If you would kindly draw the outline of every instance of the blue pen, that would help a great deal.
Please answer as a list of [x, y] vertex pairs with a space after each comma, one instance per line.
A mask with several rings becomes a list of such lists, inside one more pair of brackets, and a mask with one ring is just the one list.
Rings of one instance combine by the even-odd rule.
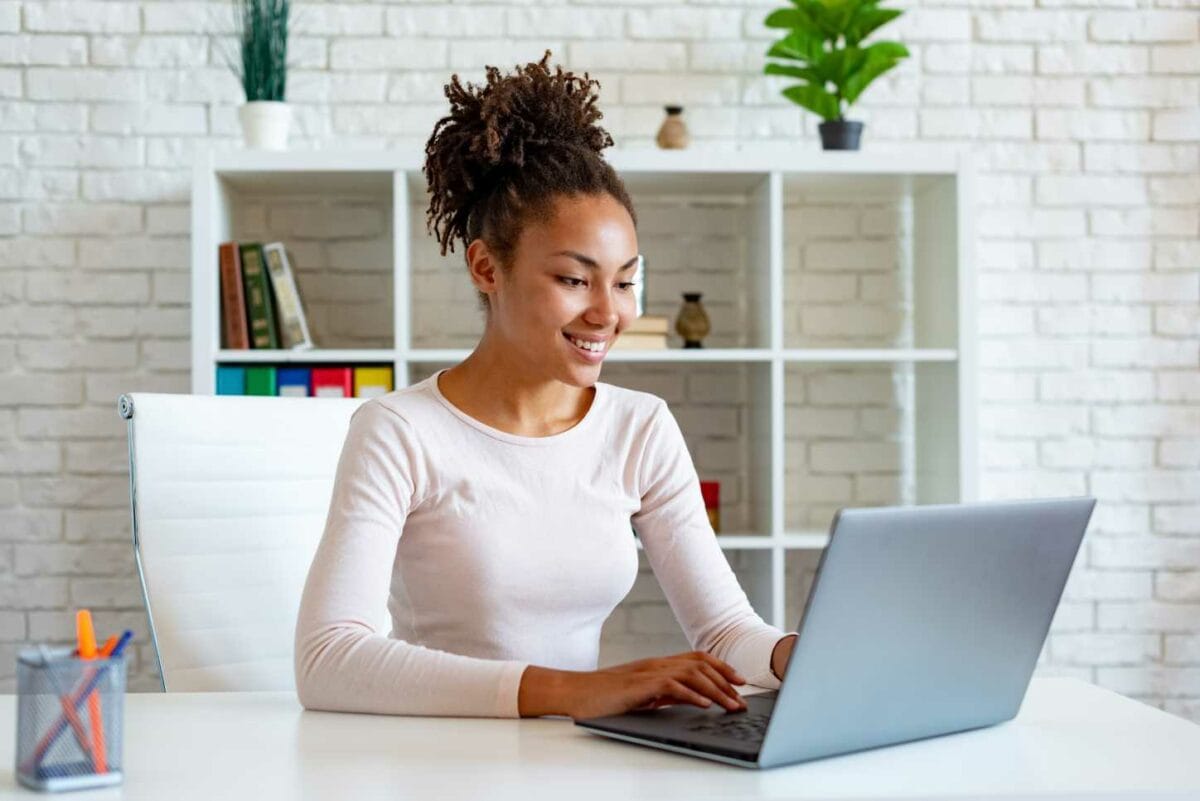
[[[39, 763], [69, 724], [65, 713], [59, 717], [22, 766], [22, 770], [27, 773], [32, 772], [33, 767]], [[85, 681], [83, 688], [74, 695], [70, 701], [77, 710], [81, 706], [106, 674], [110, 663], [106, 663], [94, 670], [93, 674]], [[125, 630], [109, 656], [108, 660], [121, 656], [124, 649], [133, 636], [132, 630]]]

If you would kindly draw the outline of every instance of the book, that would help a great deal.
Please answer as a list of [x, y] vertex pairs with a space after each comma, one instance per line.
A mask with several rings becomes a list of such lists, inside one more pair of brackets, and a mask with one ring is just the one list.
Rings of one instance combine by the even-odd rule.
[[359, 367], [354, 369], [354, 397], [376, 397], [391, 392], [393, 387], [392, 372], [392, 367]]
[[278, 315], [277, 321], [281, 348], [289, 349], [310, 349], [314, 347], [307, 323], [305, 313], [295, 281], [294, 274], [284, 246], [282, 242], [271, 242], [262, 246], [263, 255], [277, 307]]
[[701, 481], [700, 484], [703, 501], [714, 533], [720, 533], [720, 504], [719, 493], [720, 485], [718, 481]]
[[312, 397], [353, 397], [353, 369], [349, 367], [327, 367], [323, 368], [313, 368], [311, 377]]
[[670, 322], [668, 317], [660, 315], [643, 315], [634, 319], [634, 321], [625, 331], [625, 333], [655, 333], [668, 334], [670, 330]]
[[275, 326], [273, 304], [270, 294], [270, 280], [265, 269], [261, 244], [252, 242], [239, 245], [242, 264], [249, 331], [253, 349], [271, 349], [278, 348], [278, 340]]
[[245, 395], [277, 396], [277, 379], [276, 366], [247, 366], [245, 370]]
[[222, 347], [226, 349], [247, 349], [251, 348], [249, 336], [240, 250], [236, 242], [229, 241], [219, 244], [219, 276], [221, 300], [221, 319]]
[[666, 334], [643, 333], [626, 331], [618, 336], [611, 346], [611, 350], [637, 350], [664, 349], [668, 347], [668, 342]]
[[218, 366], [216, 376], [216, 395], [244, 395], [246, 384], [245, 368], [238, 366]]
[[299, 367], [279, 367], [277, 371], [277, 392], [278, 396], [297, 397], [308, 397], [310, 393], [310, 384], [311, 372], [309, 368]]

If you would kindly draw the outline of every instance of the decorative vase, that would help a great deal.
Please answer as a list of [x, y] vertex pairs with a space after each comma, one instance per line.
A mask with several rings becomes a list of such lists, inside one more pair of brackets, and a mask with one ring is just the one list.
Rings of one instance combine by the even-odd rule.
[[677, 317], [674, 330], [684, 339], [684, 348], [703, 348], [701, 340], [709, 333], [711, 327], [709, 318], [701, 302], [702, 293], [696, 292], [684, 292], [683, 296], [684, 300]]
[[247, 148], [270, 150], [286, 150], [287, 142], [292, 113], [291, 108], [285, 101], [250, 101], [239, 107], [239, 115]]
[[824, 150], [859, 150], [861, 134], [864, 126], [863, 122], [838, 119], [823, 121], [818, 127]]
[[682, 149], [687, 147], [690, 141], [690, 136], [686, 124], [682, 118], [683, 106], [665, 106], [667, 115], [656, 136], [656, 142], [661, 149]]

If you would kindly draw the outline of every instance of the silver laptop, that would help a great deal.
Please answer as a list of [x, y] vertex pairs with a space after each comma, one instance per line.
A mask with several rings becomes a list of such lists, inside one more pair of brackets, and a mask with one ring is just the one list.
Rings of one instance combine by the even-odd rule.
[[728, 713], [716, 703], [707, 709], [687, 704], [574, 721], [595, 734], [747, 767], [766, 768], [989, 726], [1016, 716], [1096, 502], [1092, 497], [936, 505], [842, 509], [836, 514], [800, 624], [791, 658], [779, 690], [745, 697], [748, 710]]

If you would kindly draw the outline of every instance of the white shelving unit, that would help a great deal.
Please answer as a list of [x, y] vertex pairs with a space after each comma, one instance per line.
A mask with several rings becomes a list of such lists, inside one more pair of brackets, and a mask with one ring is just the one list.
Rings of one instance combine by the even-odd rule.
[[[813, 152], [805, 150], [736, 152], [610, 150], [604, 155], [623, 177], [637, 207], [649, 292], [654, 293], [656, 264], [665, 264], [663, 286], [686, 282], [699, 253], [724, 252], [732, 270], [709, 281], [729, 288], [730, 297], [704, 295], [715, 322], [711, 345], [699, 350], [615, 351], [607, 357], [612, 371], [636, 384], [640, 376], [690, 382], [691, 370], [725, 370], [746, 397], [721, 411], [737, 415], [738, 471], [733, 532], [718, 536], [721, 547], [756, 563], [741, 579], [761, 615], [782, 628], [795, 623], [785, 619], [785, 564], [788, 551], [824, 548], [832, 508], [885, 502], [926, 504], [973, 500], [977, 497], [975, 295], [971, 248], [971, 168], [962, 156], [931, 152], [928, 157]], [[215, 366], [222, 364], [391, 364], [398, 388], [468, 355], [471, 331], [442, 335], [437, 325], [453, 311], [472, 313], [474, 304], [459, 248], [446, 259], [451, 290], [437, 271], [433, 239], [424, 230], [425, 183], [420, 153], [207, 151], [194, 166], [192, 206], [192, 390], [201, 395], [215, 392]], [[301, 250], [330, 275], [298, 276], [315, 330], [326, 323], [331, 348], [303, 352], [220, 350], [218, 242], [269, 236]], [[840, 404], [823, 399], [833, 381], [872, 381], [904, 390], [880, 405], [855, 396]], [[888, 460], [887, 470], [829, 466], [828, 447], [846, 446]], [[840, 440], [824, 441], [827, 431], [806, 432], [806, 421], [839, 413], [859, 427]], [[853, 488], [853, 499], [794, 501], [822, 491], [814, 476]], [[340, 200], [334, 211], [273, 212], [300, 199]], [[677, 292], [648, 298], [650, 313], [673, 315], [680, 299]], [[375, 287], [349, 306], [337, 307], [343, 285]], [[346, 245], [326, 219], [339, 217], [358, 239]], [[811, 286], [842, 304], [815, 304]], [[861, 320], [866, 333], [847, 332], [843, 320]], [[314, 302], [322, 291], [333, 297], [327, 310]], [[721, 239], [702, 239], [714, 227], [726, 226]], [[870, 260], [884, 257], [894, 268], [879, 270]], [[643, 202], [651, 225], [643, 238]], [[419, 287], [432, 287], [437, 297], [423, 298]], [[293, 255], [300, 272], [307, 259]]]

